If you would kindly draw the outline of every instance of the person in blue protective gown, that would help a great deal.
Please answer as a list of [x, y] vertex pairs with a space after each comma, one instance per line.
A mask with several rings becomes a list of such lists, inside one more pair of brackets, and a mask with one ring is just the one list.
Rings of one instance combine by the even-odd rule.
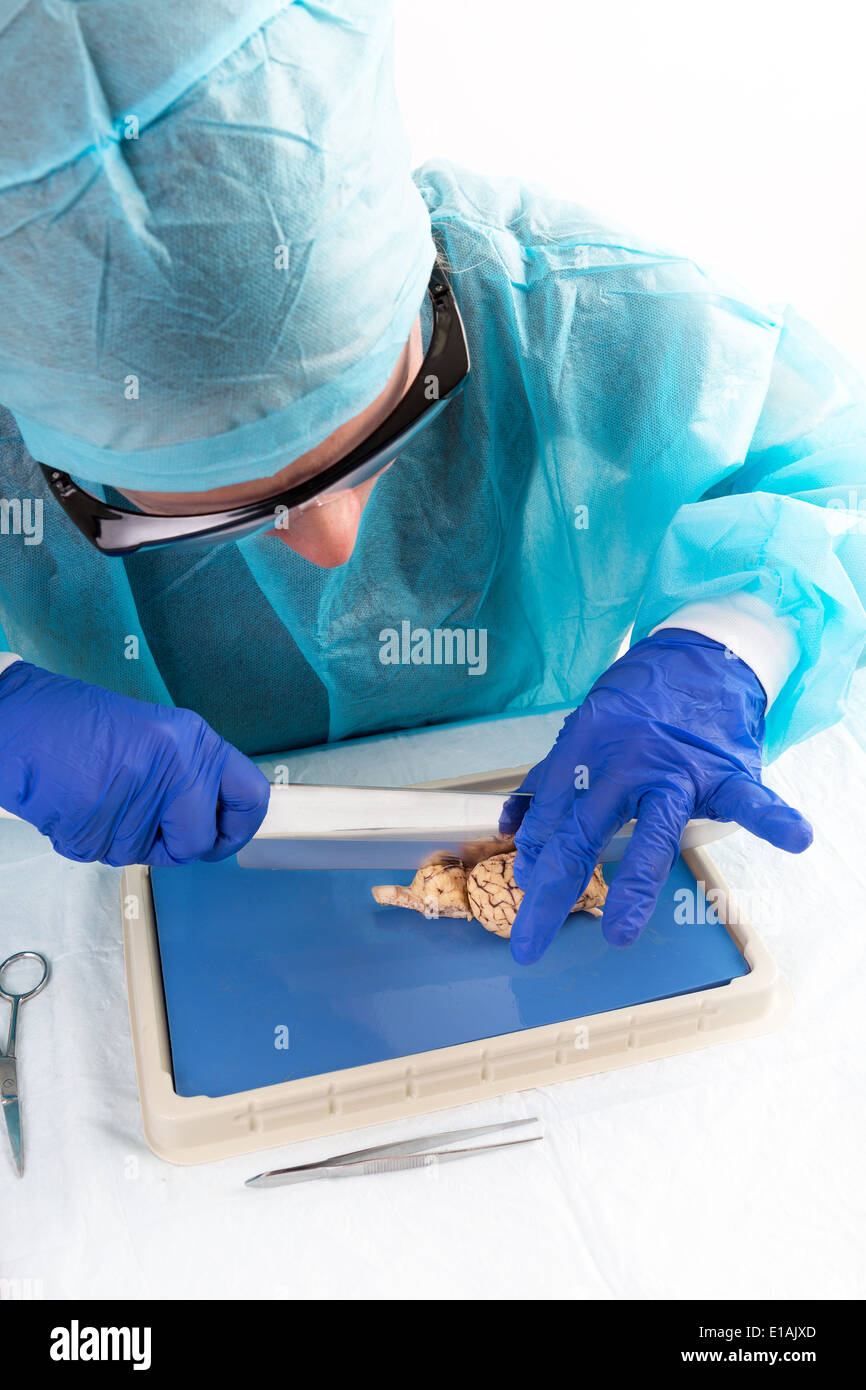
[[[250, 757], [293, 747], [478, 716], [561, 707], [566, 717], [555, 746], [526, 782], [533, 796], [525, 818], [509, 803], [502, 826], [517, 833], [517, 880], [527, 892], [511, 937], [516, 960], [534, 961], [556, 933], [610, 835], [633, 815], [638, 827], [609, 895], [602, 926], [608, 941], [626, 946], [645, 925], [690, 815], [732, 820], [792, 853], [810, 844], [808, 821], [761, 784], [761, 763], [839, 719], [866, 641], [866, 543], [858, 499], [866, 495], [866, 392], [842, 359], [795, 314], [771, 309], [692, 262], [517, 181], [488, 178], [433, 160], [411, 176], [390, 74], [390, 7], [370, 0], [330, 0], [317, 6], [229, 0], [189, 5], [24, 6], [2, 35], [3, 106], [18, 138], [0, 143], [0, 464], [5, 505], [0, 543], [0, 619], [9, 652], [0, 658], [0, 804], [32, 822], [69, 858], [176, 864], [233, 854], [262, 822], [269, 788]], [[408, 398], [433, 332], [427, 285], [435, 265], [448, 279], [464, 325], [472, 367], [461, 388], [370, 478], [316, 498], [242, 537], [194, 547], [179, 542], [107, 557], [74, 525], [46, 472], [60, 469], [95, 498], [148, 515], [187, 518], [270, 499], [297, 480], [314, 481], [372, 436]]]

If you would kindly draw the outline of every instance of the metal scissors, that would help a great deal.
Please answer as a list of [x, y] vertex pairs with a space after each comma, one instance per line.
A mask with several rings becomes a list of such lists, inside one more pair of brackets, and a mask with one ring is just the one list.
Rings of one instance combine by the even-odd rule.
[[[471, 1146], [467, 1141], [520, 1126], [539, 1123], [535, 1116], [473, 1128], [424, 1136], [406, 1141], [364, 1149], [289, 1168], [267, 1171], [246, 1180], [245, 1186], [271, 1187], [319, 1179], [367, 1175], [431, 1166], [440, 1162], [467, 1157], [480, 1152], [530, 1143], [544, 1138], [541, 1134]], [[444, 1147], [459, 1142], [464, 1146], [454, 1148]]]
[[[16, 1048], [16, 1036], [19, 1006], [26, 1000], [32, 998], [44, 988], [49, 976], [49, 964], [43, 955], [33, 951], [21, 951], [9, 956], [0, 966], [0, 995], [12, 1003], [8, 1038], [5, 1050], [0, 1056], [0, 1100], [14, 1159], [19, 1177], [23, 1175], [22, 1135], [17, 1077]], [[3, 985], [4, 974], [9, 966], [20, 960], [35, 960], [42, 966], [41, 976], [34, 986], [22, 992], [15, 992]]]

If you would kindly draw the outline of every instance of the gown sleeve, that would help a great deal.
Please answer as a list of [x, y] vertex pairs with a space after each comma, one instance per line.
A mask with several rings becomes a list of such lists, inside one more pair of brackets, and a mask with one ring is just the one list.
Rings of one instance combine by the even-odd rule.
[[785, 315], [769, 376], [764, 404], [743, 462], [701, 499], [678, 508], [658, 548], [636, 618], [633, 640], [639, 640], [686, 605], [745, 593], [763, 601], [796, 642], [795, 661], [767, 713], [765, 755], [769, 762], [787, 747], [833, 724], [843, 715], [853, 674], [866, 660], [866, 389], [850, 365], [804, 320], [790, 310]]

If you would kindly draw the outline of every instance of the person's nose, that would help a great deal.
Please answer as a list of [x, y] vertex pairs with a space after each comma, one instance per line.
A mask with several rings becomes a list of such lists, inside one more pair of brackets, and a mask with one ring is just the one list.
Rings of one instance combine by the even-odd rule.
[[360, 495], [365, 489], [357, 488], [333, 494], [298, 511], [290, 512], [281, 525], [269, 532], [312, 563], [325, 568], [333, 568], [345, 564], [351, 555], [356, 541], [365, 496]]

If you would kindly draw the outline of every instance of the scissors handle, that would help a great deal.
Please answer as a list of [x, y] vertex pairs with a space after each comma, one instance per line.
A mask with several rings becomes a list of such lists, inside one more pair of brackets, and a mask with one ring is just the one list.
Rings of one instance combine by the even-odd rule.
[[[12, 1005], [8, 1038], [4, 1055], [14, 1059], [19, 1005], [33, 997], [43, 989], [49, 978], [49, 966], [45, 957], [40, 953], [33, 951], [22, 951], [10, 955], [0, 965], [0, 995], [10, 1001]], [[33, 987], [26, 991], [16, 992], [3, 987], [3, 975], [9, 966], [22, 959], [30, 959], [38, 961], [42, 967], [41, 977]]]
[[[44, 988], [49, 976], [49, 966], [45, 957], [39, 952], [26, 950], [14, 953], [5, 959], [0, 966], [0, 995], [11, 1001], [17, 998], [21, 1002], [35, 996]], [[29, 990], [17, 991], [5, 988], [3, 984], [3, 976], [8, 967], [19, 960], [30, 959], [38, 961], [42, 968], [41, 978]]]

